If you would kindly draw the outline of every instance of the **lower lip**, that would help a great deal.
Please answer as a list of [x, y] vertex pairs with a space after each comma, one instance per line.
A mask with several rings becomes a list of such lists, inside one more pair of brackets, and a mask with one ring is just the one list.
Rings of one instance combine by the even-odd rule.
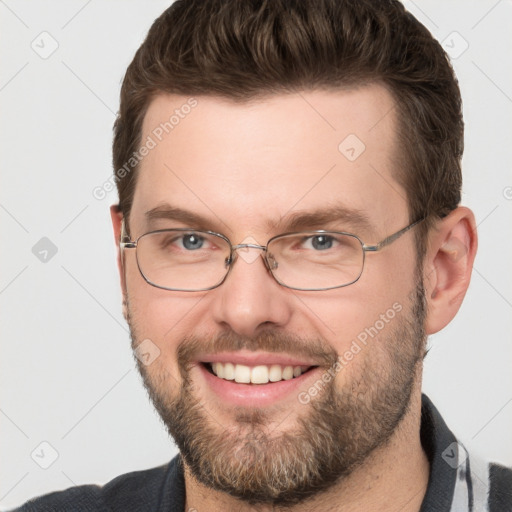
[[322, 368], [317, 367], [310, 370], [298, 377], [288, 380], [283, 380], [276, 382], [270, 382], [266, 384], [249, 384], [239, 383], [220, 378], [209, 372], [203, 363], [196, 366], [200, 371], [208, 386], [221, 400], [237, 406], [254, 407], [264, 407], [275, 403], [290, 396], [294, 396], [298, 399], [298, 394], [308, 389], [308, 383], [311, 379], [315, 379]]

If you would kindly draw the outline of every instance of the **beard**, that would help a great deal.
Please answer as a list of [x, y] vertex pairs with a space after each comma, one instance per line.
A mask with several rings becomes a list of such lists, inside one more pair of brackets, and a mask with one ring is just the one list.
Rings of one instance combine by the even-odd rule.
[[[182, 339], [177, 349], [177, 360], [182, 382], [179, 391], [175, 379], [166, 368], [153, 364], [149, 368], [135, 358], [146, 389], [151, 400], [177, 446], [190, 474], [199, 482], [207, 487], [230, 495], [252, 505], [263, 504], [287, 507], [308, 499], [328, 489], [345, 478], [365, 462], [373, 451], [387, 444], [409, 409], [418, 369], [426, 353], [424, 322], [426, 314], [425, 295], [422, 284], [418, 284], [412, 295], [408, 311], [404, 308], [361, 352], [367, 351], [360, 361], [350, 362], [350, 378], [338, 390], [335, 377], [326, 383], [322, 381], [322, 389], [307, 405], [300, 401], [287, 415], [296, 414], [297, 420], [293, 429], [280, 431], [271, 410], [264, 408], [236, 408], [229, 426], [222, 426], [207, 409], [208, 404], [196, 395], [190, 372], [195, 355], [201, 352], [235, 351], [243, 349], [286, 353], [322, 361], [326, 371], [336, 364], [339, 354], [324, 340], [303, 338], [270, 329], [250, 338], [228, 332], [209, 339], [190, 337]], [[128, 318], [134, 350], [142, 338], [137, 336], [128, 305]]]

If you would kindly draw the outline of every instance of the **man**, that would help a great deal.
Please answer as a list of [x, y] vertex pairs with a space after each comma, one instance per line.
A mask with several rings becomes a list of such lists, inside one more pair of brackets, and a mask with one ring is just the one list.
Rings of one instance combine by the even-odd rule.
[[150, 397], [181, 452], [166, 466], [119, 477], [103, 487], [80, 486], [26, 503], [20, 510], [142, 510], [177, 511], [358, 510], [399, 511], [512, 510], [512, 470], [474, 458], [456, 439], [420, 387], [427, 336], [445, 327], [455, 317], [468, 287], [477, 245], [475, 217], [460, 201], [463, 128], [460, 93], [447, 57], [432, 36], [397, 2], [322, 0], [241, 2], [178, 0], [155, 22], [125, 75], [113, 147], [119, 206], [111, 208], [127, 320], [130, 328], [137, 363]]

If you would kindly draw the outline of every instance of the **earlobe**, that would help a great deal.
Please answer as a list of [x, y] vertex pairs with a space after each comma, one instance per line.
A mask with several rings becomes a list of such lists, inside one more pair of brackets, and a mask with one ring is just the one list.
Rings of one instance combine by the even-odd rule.
[[429, 247], [425, 263], [426, 274], [424, 278], [428, 308], [426, 323], [426, 334], [432, 334], [444, 328], [453, 318], [459, 309], [469, 285], [474, 260], [477, 248], [477, 239], [475, 219], [473, 213], [468, 208], [459, 207], [439, 222], [431, 235]]

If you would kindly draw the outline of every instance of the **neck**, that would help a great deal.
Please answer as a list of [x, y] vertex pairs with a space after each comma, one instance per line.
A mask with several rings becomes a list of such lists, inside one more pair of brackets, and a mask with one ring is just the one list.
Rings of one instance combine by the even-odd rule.
[[363, 510], [378, 510], [382, 512], [419, 512], [428, 485], [430, 464], [420, 442], [421, 402], [421, 391], [418, 387], [413, 393], [409, 409], [393, 435], [387, 444], [374, 450], [365, 462], [348, 476], [323, 493], [291, 507], [281, 508], [271, 504], [259, 505], [248, 505], [224, 493], [212, 490], [199, 483], [193, 478], [185, 464], [186, 510], [207, 510], [213, 512], [224, 512], [228, 510], [236, 510], [242, 512], [266, 512], [282, 510], [288, 512], [310, 512], [316, 510], [327, 512], [353, 512]]

